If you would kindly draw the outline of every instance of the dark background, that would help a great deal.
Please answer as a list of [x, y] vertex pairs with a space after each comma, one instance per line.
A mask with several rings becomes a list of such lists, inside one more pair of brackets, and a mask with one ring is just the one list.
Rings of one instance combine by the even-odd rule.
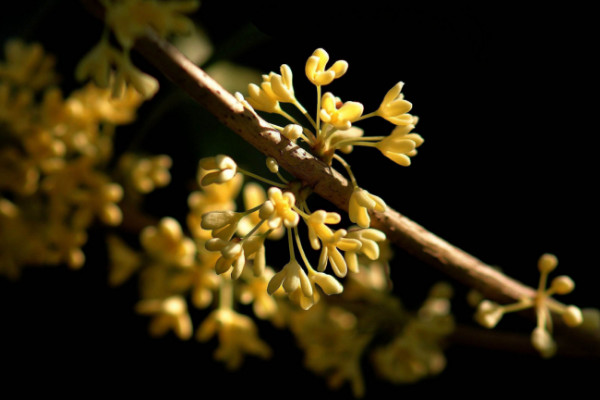
[[[600, 305], [597, 288], [597, 145], [597, 41], [593, 35], [589, 9], [571, 5], [538, 7], [485, 2], [454, 2], [442, 6], [427, 2], [362, 2], [355, 6], [326, 2], [248, 2], [244, 5], [205, 0], [195, 18], [208, 32], [216, 48], [215, 59], [226, 58], [266, 73], [286, 63], [294, 69], [297, 97], [311, 110], [314, 93], [303, 72], [305, 60], [318, 46], [326, 49], [333, 60], [344, 59], [350, 63], [348, 74], [327, 88], [343, 99], [363, 102], [366, 112], [376, 109], [387, 90], [400, 80], [405, 82], [404, 92], [420, 122], [415, 130], [426, 139], [410, 168], [399, 167], [370, 149], [359, 148], [348, 158], [360, 184], [415, 221], [473, 255], [531, 286], [537, 286], [537, 258], [546, 251], [559, 256], [558, 274], [569, 274], [577, 284], [575, 292], [560, 299], [583, 307]], [[181, 342], [174, 338], [150, 339], [146, 333], [147, 319], [132, 312], [137, 297], [135, 281], [114, 290], [106, 286], [106, 259], [101, 250], [90, 245], [87, 265], [76, 273], [63, 267], [27, 269], [17, 283], [0, 278], [0, 356], [9, 372], [0, 381], [24, 391], [40, 389], [58, 393], [151, 394], [163, 389], [205, 397], [213, 387], [223, 396], [240, 390], [266, 398], [289, 394], [349, 398], [349, 387], [330, 393], [323, 379], [302, 368], [302, 356], [289, 333], [260, 324], [261, 336], [271, 342], [275, 355], [269, 362], [249, 358], [241, 370], [232, 373], [210, 359], [216, 343]], [[447, 350], [448, 367], [441, 376], [414, 385], [394, 386], [378, 379], [366, 361], [367, 398], [456, 392], [471, 398], [522, 385], [539, 393], [550, 389], [592, 387], [588, 375], [600, 372], [598, 361], [561, 357], [545, 361], [533, 354], [516, 354], [457, 344]], [[174, 158], [174, 182], [167, 193], [156, 193], [154, 199], [165, 203], [147, 208], [158, 215], [186, 216], [185, 200], [198, 158], [220, 152], [236, 153], [244, 166], [259, 165], [261, 157], [165, 81], [157, 98], [173, 101], [158, 114], [150, 105], [140, 110], [144, 150], [170, 153]], [[102, 26], [75, 2], [19, 2], [10, 12], [2, 12], [0, 33], [5, 37], [17, 35], [42, 42], [49, 52], [57, 54], [65, 88], [76, 87], [68, 71], [99, 37]], [[391, 269], [396, 291], [408, 307], [417, 307], [430, 284], [446, 277], [398, 251]], [[499, 327], [529, 334], [534, 322], [510, 315]], [[471, 325], [471, 313], [460, 296], [467, 290], [457, 284], [456, 315], [458, 322]], [[391, 125], [369, 121], [367, 135], [388, 134]], [[119, 146], [127, 146], [137, 131], [126, 126]], [[154, 71], [140, 59], [136, 62], [150, 73]]]

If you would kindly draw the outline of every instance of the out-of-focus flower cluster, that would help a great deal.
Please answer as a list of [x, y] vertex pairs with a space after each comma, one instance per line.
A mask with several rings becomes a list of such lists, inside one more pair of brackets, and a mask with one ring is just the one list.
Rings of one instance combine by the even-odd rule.
[[64, 263], [75, 269], [84, 265], [85, 255], [82, 249], [87, 240], [87, 229], [97, 220], [109, 226], [120, 225], [123, 215], [118, 203], [123, 199], [123, 188], [107, 173], [106, 166], [113, 154], [113, 138], [116, 126], [132, 122], [143, 99], [135, 90], [127, 89], [121, 98], [113, 98], [108, 90], [89, 84], [65, 96], [57, 86], [58, 78], [54, 70], [54, 59], [46, 54], [40, 44], [28, 44], [16, 39], [5, 43], [6, 60], [0, 64], [0, 273], [16, 278], [23, 265], [54, 265]]
[[[339, 223], [339, 215], [321, 210], [307, 214], [305, 201], [298, 208], [299, 188], [294, 193], [276, 187], [266, 191], [256, 182], [243, 184], [241, 170], [227, 155], [201, 159], [197, 176], [199, 189], [190, 193], [188, 200], [189, 210], [186, 223], [189, 237], [176, 219], [167, 217], [144, 229], [140, 235], [141, 251], [134, 250], [119, 239], [110, 243], [112, 282], [119, 285], [135, 273], [139, 274], [142, 298], [137, 305], [137, 312], [151, 316], [150, 333], [158, 337], [170, 331], [183, 340], [194, 337], [202, 343], [216, 336], [218, 344], [213, 357], [231, 368], [238, 368], [246, 356], [270, 357], [272, 351], [267, 341], [260, 338], [255, 318], [269, 321], [279, 327], [290, 329], [305, 352], [305, 367], [327, 378], [334, 389], [348, 382], [357, 398], [365, 393], [361, 362], [368, 358], [383, 378], [396, 382], [411, 382], [440, 372], [444, 368], [443, 338], [454, 329], [449, 304], [450, 291], [447, 286], [437, 285], [419, 311], [413, 314], [405, 310], [391, 292], [389, 273], [390, 248], [382, 233], [373, 229], [354, 228], [334, 231], [327, 225]], [[265, 257], [265, 241], [281, 240], [287, 232], [291, 252], [296, 254], [278, 272], [269, 266]], [[322, 268], [312, 269], [303, 249], [296, 227], [301, 220], [305, 221], [311, 246], [320, 248]], [[324, 270], [329, 263], [339, 263], [331, 270], [340, 278], [350, 272], [343, 285]], [[194, 325], [189, 307], [206, 311], [200, 314], [202, 320]], [[245, 211], [237, 211], [236, 197], [241, 194]], [[386, 346], [372, 347], [374, 341], [381, 343], [381, 336], [388, 338]], [[339, 247], [349, 248], [343, 257]], [[254, 318], [243, 312], [250, 309]], [[343, 246], [342, 239], [350, 240]]]
[[348, 381], [355, 397], [361, 397], [366, 391], [361, 365], [367, 360], [380, 377], [394, 383], [409, 383], [437, 374], [444, 369], [446, 362], [443, 352], [444, 338], [454, 330], [454, 322], [450, 312], [449, 298], [452, 292], [447, 284], [439, 283], [432, 288], [427, 299], [416, 313], [408, 312], [391, 292], [388, 263], [388, 255], [383, 255], [380, 259], [373, 261], [361, 257], [361, 272], [350, 276], [345, 285], [345, 292], [338, 297], [319, 304], [306, 312], [294, 312], [290, 319], [290, 327], [305, 355], [304, 361], [307, 368], [325, 377], [332, 388], [337, 388]]
[[[159, 83], [155, 78], [145, 73], [133, 65], [130, 56], [130, 50], [138, 38], [144, 35], [147, 29], [151, 28], [160, 36], [165, 38], [173, 34], [189, 34], [193, 28], [193, 22], [183, 14], [194, 12], [200, 4], [197, 0], [164, 1], [150, 0], [102, 0], [101, 2], [105, 9], [105, 30], [99, 42], [86, 54], [77, 67], [75, 74], [78, 80], [83, 81], [90, 79], [100, 88], [110, 88], [113, 96], [117, 97], [122, 96], [127, 87], [131, 86], [146, 99], [151, 98], [158, 91]], [[121, 49], [113, 46], [110, 41], [109, 29], [113, 33]]]

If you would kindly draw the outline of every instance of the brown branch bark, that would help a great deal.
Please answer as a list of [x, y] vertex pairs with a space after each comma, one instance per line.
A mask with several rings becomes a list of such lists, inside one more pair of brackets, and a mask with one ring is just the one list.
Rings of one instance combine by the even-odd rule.
[[[247, 109], [201, 69], [189, 60], [173, 46], [148, 29], [147, 34], [136, 42], [135, 49], [166, 77], [183, 90], [224, 124], [265, 155], [275, 158], [281, 167], [289, 172], [319, 195], [341, 209], [347, 211], [352, 189], [346, 179], [335, 170], [283, 136], [253, 111]], [[505, 275], [471, 255], [452, 245], [396, 211], [388, 207], [385, 213], [373, 213], [372, 226], [385, 232], [391, 242], [426, 263], [440, 270], [460, 282], [482, 292], [486, 297], [502, 303], [517, 301], [524, 297], [531, 297], [535, 290]], [[555, 318], [555, 328], [562, 333], [575, 336], [573, 342], [580, 342], [588, 353], [600, 356], [600, 332], [590, 332], [574, 328], [563, 329], [560, 318]], [[84, 0], [94, 14], [101, 16], [102, 11], [94, 1]]]

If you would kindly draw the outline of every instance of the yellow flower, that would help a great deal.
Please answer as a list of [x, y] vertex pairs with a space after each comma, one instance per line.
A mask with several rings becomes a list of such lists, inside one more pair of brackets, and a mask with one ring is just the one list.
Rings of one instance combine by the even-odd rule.
[[[242, 185], [243, 177], [241, 174], [237, 174], [230, 180], [220, 184], [213, 184], [203, 187], [201, 191], [196, 191], [191, 193], [188, 198], [188, 204], [190, 211], [187, 217], [187, 224], [194, 237], [199, 240], [207, 240], [212, 237], [211, 232], [201, 227], [202, 217], [206, 212], [226, 210], [235, 210], [235, 204], [234, 200], [238, 193]], [[199, 168], [197, 180], [199, 184], [209, 172]]]
[[54, 57], [44, 53], [43, 47], [38, 43], [26, 44], [20, 39], [12, 39], [7, 41], [4, 47], [6, 58], [6, 62], [0, 62], [0, 80], [6, 80], [14, 85], [35, 90], [41, 90], [57, 82], [57, 76], [54, 69], [55, 63]]
[[248, 85], [248, 97], [246, 100], [249, 105], [254, 109], [271, 113], [279, 113], [281, 109], [278, 101], [276, 95], [272, 92], [270, 84], [264, 81], [261, 87], [252, 83]]
[[109, 44], [108, 40], [102, 39], [80, 60], [75, 70], [75, 77], [80, 83], [89, 78], [100, 88], [108, 88], [110, 80], [111, 72], [113, 66], [118, 64], [120, 57], [118, 51]]
[[145, 227], [141, 234], [141, 243], [148, 253], [162, 262], [182, 267], [189, 267], [193, 264], [196, 253], [196, 247], [193, 240], [183, 235], [180, 225], [174, 218], [166, 217], [160, 220], [158, 227], [151, 226]]
[[[292, 79], [293, 77], [291, 69], [289, 66], [284, 64], [280, 67], [281, 75], [272, 72], [268, 75], [263, 76], [264, 81], [263, 83], [263, 87], [268, 94], [280, 102], [291, 103], [295, 101], [295, 97]], [[264, 84], [268, 82], [268, 86]]]
[[[264, 203], [267, 199], [266, 193], [262, 186], [253, 182], [245, 184], [243, 191], [243, 198], [245, 209], [248, 210], [252, 209]], [[258, 212], [255, 212], [243, 217], [238, 226], [238, 234], [244, 236], [252, 230], [261, 220]], [[266, 224], [262, 224], [256, 233], [265, 233], [270, 230], [272, 231], [267, 237], [274, 240], [281, 238], [285, 234], [285, 229], [282, 225], [278, 228], [272, 229]]]
[[199, 341], [207, 341], [216, 334], [218, 335], [219, 345], [214, 355], [216, 360], [225, 362], [227, 367], [230, 369], [238, 368], [241, 364], [245, 355], [248, 354], [266, 358], [270, 357], [271, 351], [267, 344], [258, 337], [257, 328], [252, 319], [227, 308], [222, 308], [213, 311], [202, 323], [198, 329], [196, 336]]
[[314, 51], [312, 55], [308, 59], [305, 68], [306, 77], [315, 85], [320, 86], [328, 85], [335, 79], [344, 75], [348, 68], [348, 63], [342, 60], [336, 61], [329, 69], [325, 70], [325, 66], [329, 60], [329, 55], [324, 49], [320, 48]]
[[119, 43], [125, 48], [131, 48], [138, 37], [143, 36], [147, 27], [152, 27], [162, 38], [172, 33], [183, 34], [190, 32], [193, 27], [193, 21], [180, 14], [194, 12], [199, 7], [199, 2], [195, 0], [183, 0], [171, 2], [164, 2], [153, 0], [132, 0], [116, 1], [104, 0], [102, 2], [106, 9], [105, 21], [112, 29]]
[[221, 251], [221, 256], [217, 261], [215, 267], [215, 272], [218, 274], [222, 274], [231, 271], [231, 279], [237, 279], [241, 274], [245, 265], [246, 259], [243, 244], [238, 238], [231, 241], [224, 240], [220, 238], [215, 238], [207, 241], [205, 245], [206, 249], [210, 251]]
[[262, 276], [255, 276], [248, 279], [246, 284], [241, 287], [240, 300], [243, 304], [248, 304], [252, 303], [254, 313], [258, 318], [267, 319], [274, 317], [278, 310], [278, 306], [276, 300], [267, 291], [268, 283], [274, 274], [273, 269], [266, 267]]
[[350, 199], [348, 212], [350, 220], [363, 228], [369, 228], [370, 224], [370, 217], [368, 213], [369, 210], [373, 210], [379, 212], [384, 212], [386, 208], [385, 202], [379, 197], [371, 194], [367, 191], [356, 186]]
[[341, 254], [339, 250], [355, 252], [359, 250], [361, 246], [361, 242], [355, 239], [346, 238], [347, 231], [343, 229], [338, 229], [331, 237], [326, 239], [322, 239], [323, 246], [321, 252], [319, 260], [318, 270], [323, 272], [326, 267], [328, 260], [334, 272], [338, 277], [342, 277], [346, 276], [348, 268], [345, 258]]
[[144, 99], [149, 99], [155, 95], [159, 88], [159, 84], [158, 80], [134, 66], [129, 57], [128, 54], [119, 54], [117, 71], [114, 84], [112, 88], [113, 96], [117, 97], [121, 97], [126, 88], [126, 84], [130, 84], [137, 92], [141, 94]]
[[160, 155], [152, 157], [141, 157], [130, 153], [126, 153], [121, 157], [120, 166], [127, 174], [133, 188], [140, 193], [145, 194], [152, 192], [155, 188], [167, 186], [171, 179], [169, 169], [172, 165], [172, 161], [170, 157], [166, 155]]
[[349, 129], [352, 123], [358, 120], [362, 115], [364, 108], [361, 103], [349, 101], [342, 104], [339, 108], [338, 105], [342, 101], [338, 98], [334, 97], [332, 93], [328, 92], [323, 95], [321, 104], [320, 117], [322, 121], [331, 125], [338, 129], [345, 130]]
[[297, 226], [299, 219], [299, 215], [292, 209], [295, 204], [295, 196], [290, 192], [283, 193], [279, 188], [271, 187], [268, 191], [268, 196], [269, 200], [265, 203], [264, 209], [272, 208], [272, 213], [264, 212], [264, 214], [269, 214], [267, 225], [268, 223], [269, 228], [274, 229], [278, 228], [283, 225], [288, 228]]
[[237, 165], [233, 159], [225, 155], [216, 155], [218, 156], [204, 158], [199, 161], [199, 167], [210, 172], [201, 179], [200, 186], [206, 186], [215, 183], [224, 183], [234, 178], [237, 172]]
[[534, 308], [537, 315], [537, 325], [531, 335], [531, 343], [545, 359], [552, 356], [556, 353], [556, 345], [551, 335], [552, 324], [551, 317], [551, 311], [560, 314], [566, 325], [573, 327], [583, 324], [583, 314], [579, 308], [573, 305], [565, 306], [549, 302], [548, 300], [552, 294], [568, 294], [574, 289], [574, 282], [567, 276], [560, 276], [553, 279], [549, 288], [546, 288], [548, 274], [556, 268], [558, 261], [553, 254], [543, 254], [538, 261], [538, 268], [540, 272], [540, 281], [536, 293], [531, 297], [525, 297], [515, 304], [501, 305], [484, 299], [479, 305], [474, 318], [484, 326], [490, 328], [494, 327], [505, 313], [523, 310], [529, 308]]
[[191, 320], [187, 310], [187, 305], [184, 299], [180, 296], [172, 296], [165, 299], [154, 299], [142, 300], [136, 304], [136, 311], [141, 314], [146, 315], [155, 315], [150, 324], [150, 334], [154, 336], [161, 336], [172, 330], [180, 339], [185, 340], [190, 338], [193, 330]]
[[274, 275], [269, 282], [267, 289], [268, 293], [272, 295], [276, 290], [283, 286], [284, 291], [289, 294], [293, 293], [296, 289], [300, 288], [305, 297], [312, 297], [313, 293], [312, 286], [308, 277], [300, 265], [296, 260], [290, 260], [290, 262], [284, 266], [281, 270]]
[[317, 250], [321, 248], [319, 240], [328, 240], [334, 235], [333, 231], [324, 224], [338, 224], [341, 220], [341, 216], [334, 212], [327, 212], [323, 210], [319, 210], [314, 212], [305, 220], [308, 227], [309, 240], [313, 249]]
[[378, 243], [384, 241], [386, 237], [385, 233], [375, 229], [370, 228], [368, 229], [355, 229], [350, 231], [345, 238], [358, 240], [361, 244], [360, 248], [356, 251], [345, 251], [345, 259], [348, 265], [350, 271], [355, 273], [359, 271], [358, 254], [364, 254], [369, 260], [377, 260], [380, 255], [380, 249]]
[[376, 147], [387, 157], [401, 166], [408, 166], [412, 163], [410, 157], [416, 155], [417, 151], [415, 149], [424, 142], [423, 138], [419, 135], [415, 133], [409, 133], [415, 126], [411, 124], [404, 126], [397, 126], [388, 137], [385, 138], [376, 144]]
[[403, 95], [401, 92], [404, 84], [403, 82], [399, 82], [391, 89], [386, 94], [376, 113], [383, 118], [396, 125], [407, 125], [412, 123], [413, 117], [407, 113], [411, 110], [412, 104], [404, 99]]

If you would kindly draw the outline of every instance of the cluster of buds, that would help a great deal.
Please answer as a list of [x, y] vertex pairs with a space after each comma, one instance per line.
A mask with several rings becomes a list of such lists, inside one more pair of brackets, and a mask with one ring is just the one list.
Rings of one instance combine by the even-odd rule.
[[112, 226], [120, 225], [123, 218], [121, 206], [125, 193], [120, 182], [115, 182], [106, 168], [113, 154], [113, 139], [116, 126], [132, 122], [143, 100], [137, 92], [128, 89], [120, 99], [111, 98], [109, 91], [90, 84], [75, 90], [65, 97], [60, 89], [56, 87], [57, 77], [54, 67], [54, 57], [45, 53], [40, 44], [27, 44], [20, 40], [15, 39], [7, 42], [5, 48], [6, 60], [0, 61], [0, 123], [4, 128], [3, 133], [8, 137], [0, 145], [0, 248], [1, 255], [0, 273], [14, 277], [18, 276], [21, 266], [65, 264], [72, 268], [81, 268], [86, 260], [83, 248], [88, 239], [87, 230], [97, 221]]
[[[80, 82], [91, 78], [100, 88], [111, 88], [112, 95], [116, 97], [122, 96], [126, 86], [131, 86], [146, 99], [152, 98], [159, 88], [159, 83], [155, 78], [145, 73], [133, 65], [129, 53], [136, 40], [145, 34], [146, 29], [151, 28], [160, 36], [165, 37], [171, 34], [186, 34], [192, 31], [194, 23], [183, 14], [194, 12], [199, 6], [198, 0], [186, 0], [174, 2], [164, 2], [153, 0], [128, 0], [124, 1], [110, 0], [102, 0], [102, 4], [105, 8], [105, 31], [100, 40], [82, 59], [76, 69], [76, 77]], [[109, 43], [108, 27], [112, 31], [121, 49], [116, 48]]]
[[558, 261], [553, 254], [543, 254], [538, 261], [538, 268], [540, 272], [540, 279], [538, 288], [534, 296], [524, 298], [515, 304], [502, 305], [485, 299], [479, 303], [475, 318], [483, 327], [492, 328], [496, 326], [504, 314], [534, 307], [537, 317], [537, 324], [531, 335], [531, 342], [538, 352], [544, 357], [552, 357], [556, 351], [556, 344], [552, 337], [552, 326], [551, 311], [559, 314], [566, 325], [572, 327], [582, 324], [583, 320], [582, 312], [578, 307], [573, 305], [565, 306], [552, 301], [551, 296], [555, 294], [567, 294], [573, 291], [575, 285], [572, 279], [565, 275], [556, 277], [550, 282], [550, 287], [546, 289], [548, 274], [556, 268]]
[[[334, 62], [332, 66], [326, 69], [330, 57], [324, 49], [318, 48], [308, 59], [305, 66], [306, 78], [317, 87], [318, 111], [314, 119], [296, 98], [292, 80], [293, 76], [291, 68], [285, 64], [280, 67], [281, 75], [273, 72], [263, 76], [263, 81], [260, 85], [250, 84], [248, 88], [249, 97], [245, 100], [238, 92], [237, 97], [247, 106], [257, 110], [281, 115], [290, 121], [292, 127], [272, 125], [292, 141], [299, 139], [305, 141], [315, 155], [328, 163], [332, 162], [336, 150], [351, 152], [354, 146], [374, 147], [380, 150], [384, 155], [400, 165], [406, 166], [410, 165], [410, 157], [416, 154], [415, 148], [423, 143], [422, 137], [415, 133], [409, 134], [417, 122], [417, 118], [409, 114], [413, 104], [405, 100], [402, 93], [403, 83], [398, 83], [388, 91], [378, 109], [368, 114], [363, 114], [364, 108], [361, 103], [353, 101], [344, 102], [331, 92], [322, 93], [322, 87], [331, 84], [334, 80], [343, 76], [348, 71], [348, 62], [341, 60]], [[388, 136], [364, 137], [362, 129], [353, 126], [354, 123], [375, 116], [385, 119], [401, 129], [396, 129]], [[290, 104], [300, 111], [311, 124], [305, 128], [292, 116], [281, 107], [282, 102]]]
[[[342, 220], [338, 213], [319, 210], [310, 213], [302, 191], [292, 184], [283, 183], [270, 187], [263, 198], [257, 201], [260, 196], [255, 196], [246, 211], [216, 210], [203, 214], [201, 220], [202, 229], [210, 231], [211, 238], [205, 242], [205, 250], [221, 253], [214, 268], [218, 274], [227, 274], [233, 279], [238, 279], [243, 273], [249, 259], [253, 259], [252, 270], [256, 277], [261, 277], [265, 270], [265, 240], [276, 232], [287, 231], [290, 256], [290, 260], [284, 267], [269, 278], [267, 291], [270, 295], [281, 291], [303, 308], [308, 309], [320, 300], [317, 286], [327, 295], [342, 293], [343, 288], [340, 282], [326, 271], [329, 265], [335, 277], [342, 278], [349, 272], [358, 272], [358, 255], [363, 254], [372, 259], [380, 257], [378, 243], [386, 239], [381, 231], [357, 227], [350, 230], [342, 229], [333, 230], [329, 225], [337, 224]], [[229, 156], [220, 155], [200, 160], [200, 166], [209, 170], [201, 181], [202, 185], [220, 184], [232, 179], [237, 171], [244, 173]], [[302, 219], [308, 228], [308, 239], [312, 249], [320, 251], [318, 265], [314, 269], [307, 258], [298, 231], [298, 225]], [[270, 159], [266, 161], [271, 172], [278, 173], [278, 168], [274, 160]], [[296, 248], [304, 265], [296, 257]], [[251, 186], [252, 190], [261, 192], [256, 186]]]
[[[284, 126], [271, 125], [292, 142], [303, 140], [314, 155], [330, 165], [334, 159], [340, 162], [348, 174], [355, 190], [349, 205], [351, 221], [363, 228], [368, 228], [370, 224], [369, 211], [385, 212], [385, 204], [380, 198], [370, 195], [359, 187], [349, 165], [335, 150], [350, 154], [355, 146], [372, 147], [377, 149], [385, 156], [401, 166], [410, 166], [412, 157], [417, 153], [416, 148], [423, 144], [423, 139], [418, 133], [411, 133], [419, 119], [409, 113], [413, 105], [405, 99], [401, 92], [404, 84], [400, 82], [392, 87], [386, 94], [377, 110], [364, 115], [364, 108], [361, 103], [353, 101], [344, 102], [331, 92], [322, 93], [322, 87], [331, 84], [334, 80], [343, 76], [348, 71], [348, 63], [340, 59], [328, 68], [329, 54], [319, 47], [308, 59], [305, 66], [305, 74], [309, 81], [316, 86], [318, 111], [313, 118], [296, 98], [292, 80], [293, 76], [291, 68], [285, 64], [280, 67], [281, 75], [273, 72], [263, 76], [263, 81], [260, 85], [250, 84], [248, 88], [249, 97], [245, 100], [241, 94], [236, 93], [236, 97], [246, 106], [264, 112], [279, 114], [292, 123]], [[371, 117], [381, 117], [396, 126], [388, 136], [364, 136], [364, 131], [353, 124]], [[308, 126], [303, 126], [281, 106], [286, 103], [294, 107], [308, 120]]]

